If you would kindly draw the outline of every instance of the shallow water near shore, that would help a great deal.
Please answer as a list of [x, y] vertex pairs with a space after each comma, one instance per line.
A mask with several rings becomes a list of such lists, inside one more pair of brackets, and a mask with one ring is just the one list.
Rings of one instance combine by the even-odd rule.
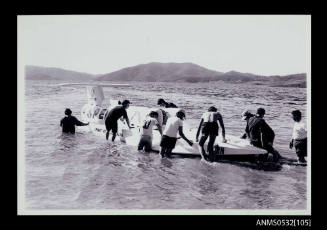
[[[27, 209], [305, 209], [307, 201], [306, 193], [307, 175], [307, 167], [284, 165], [278, 170], [261, 170], [234, 164], [222, 163], [207, 164], [198, 158], [183, 158], [161, 159], [158, 154], [138, 152], [134, 147], [117, 142], [111, 143], [88, 132], [82, 131], [78, 126], [76, 135], [63, 135], [59, 123], [67, 107], [71, 108], [74, 116], [80, 119], [81, 108], [87, 101], [85, 87], [73, 86], [69, 87], [55, 86], [63, 81], [39, 81], [27, 80], [25, 92], [25, 193]], [[254, 112], [259, 107], [265, 108], [266, 112], [265, 118], [276, 134], [274, 145], [281, 155], [290, 158], [296, 158], [295, 151], [288, 148], [292, 132], [293, 124], [290, 112], [295, 109], [301, 110], [306, 120], [306, 89], [296, 88], [269, 87], [261, 85], [218, 83], [146, 83], [134, 82], [128, 87], [103, 88], [105, 97], [119, 100], [128, 99], [135, 105], [155, 107], [158, 98], [163, 98], [186, 110], [187, 122], [196, 128], [202, 113], [212, 106], [216, 106], [223, 116], [227, 134], [239, 136], [243, 133], [246, 124], [241, 119], [241, 114], [246, 108]]]

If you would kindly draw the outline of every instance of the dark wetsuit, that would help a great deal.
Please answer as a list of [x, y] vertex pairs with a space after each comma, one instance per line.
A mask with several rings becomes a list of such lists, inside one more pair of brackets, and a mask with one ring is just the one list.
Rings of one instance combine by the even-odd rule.
[[207, 146], [209, 154], [209, 159], [210, 161], [214, 161], [216, 156], [215, 155], [213, 150], [216, 137], [218, 136], [219, 127], [217, 121], [219, 121], [222, 127], [223, 131], [223, 133], [225, 129], [223, 125], [222, 116], [219, 112], [205, 112], [201, 118], [203, 122], [202, 125], [202, 135], [199, 144], [202, 148], [203, 147], [208, 137], [209, 137], [209, 141]]
[[255, 116], [250, 118], [249, 117], [246, 128], [246, 132], [249, 136], [251, 144], [257, 147], [265, 149], [269, 152], [274, 154], [274, 150], [272, 146], [274, 139], [275, 135], [273, 130], [271, 128], [265, 121], [263, 118], [260, 118]]
[[76, 117], [72, 116], [65, 116], [60, 122], [60, 126], [62, 126], [62, 132], [67, 133], [75, 133], [75, 125], [80, 126], [84, 126], [89, 124], [87, 124], [82, 122], [77, 119]]
[[117, 133], [118, 128], [118, 124], [117, 123], [118, 119], [122, 116], [126, 119], [128, 119], [126, 109], [121, 106], [117, 106], [111, 110], [106, 118], [105, 123], [107, 131], [113, 130], [112, 131], [113, 133]]
[[169, 103], [165, 102], [165, 108], [179, 108], [173, 103]]

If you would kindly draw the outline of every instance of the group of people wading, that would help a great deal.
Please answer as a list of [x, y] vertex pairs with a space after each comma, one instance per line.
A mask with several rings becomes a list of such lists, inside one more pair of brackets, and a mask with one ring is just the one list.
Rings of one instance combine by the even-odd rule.
[[[169, 158], [176, 144], [178, 134], [183, 139], [192, 147], [193, 142], [186, 137], [183, 132], [183, 122], [187, 116], [183, 109], [179, 109], [174, 116], [170, 116], [163, 108], [178, 108], [174, 103], [169, 103], [160, 98], [157, 103], [159, 107], [152, 110], [145, 118], [142, 125], [138, 147], [139, 151], [144, 149], [145, 153], [152, 151], [152, 147], [153, 127], [156, 126], [161, 135], [160, 149], [160, 156]], [[240, 137], [244, 139], [248, 138], [252, 145], [266, 150], [273, 155], [273, 160], [277, 162], [281, 157], [278, 151], [273, 148], [273, 144], [275, 136], [274, 132], [264, 119], [265, 111], [263, 108], [258, 108], [255, 115], [246, 110], [242, 114], [242, 119], [246, 121], [245, 133]], [[218, 135], [219, 125], [222, 130], [223, 143], [226, 143], [225, 134], [225, 129], [222, 115], [217, 110], [213, 105], [207, 111], [203, 113], [195, 138], [199, 145], [199, 150], [202, 158], [211, 161], [215, 161], [214, 143]], [[298, 162], [302, 163], [306, 162], [305, 158], [307, 155], [307, 131], [305, 123], [301, 119], [301, 112], [295, 109], [292, 113], [294, 124], [292, 138], [288, 148], [294, 148], [298, 157]], [[130, 101], [125, 99], [121, 104], [111, 109], [105, 116], [106, 135], [106, 139], [109, 140], [109, 133], [112, 132], [112, 136], [111, 140], [114, 141], [116, 137], [118, 129], [118, 121], [122, 116], [130, 129], [132, 128], [126, 111], [129, 107]], [[62, 131], [66, 133], [75, 133], [75, 125], [80, 126], [84, 126], [90, 124], [81, 122], [75, 117], [71, 115], [72, 111], [66, 108], [65, 113], [66, 117], [61, 120]], [[207, 154], [204, 147], [208, 137]], [[199, 140], [200, 131], [201, 135]]]

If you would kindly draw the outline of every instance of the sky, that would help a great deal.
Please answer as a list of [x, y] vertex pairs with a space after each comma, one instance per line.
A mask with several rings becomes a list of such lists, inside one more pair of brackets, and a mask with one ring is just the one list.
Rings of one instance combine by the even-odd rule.
[[127, 67], [154, 62], [175, 62], [180, 63], [191, 62], [212, 70], [223, 72], [235, 71], [266, 75], [283, 75], [308, 72], [311, 60], [311, 17], [307, 15], [52, 15], [30, 16], [18, 16], [18, 29], [17, 33], [18, 43], [18, 64], [63, 68], [70, 70], [95, 74], [109, 73]]

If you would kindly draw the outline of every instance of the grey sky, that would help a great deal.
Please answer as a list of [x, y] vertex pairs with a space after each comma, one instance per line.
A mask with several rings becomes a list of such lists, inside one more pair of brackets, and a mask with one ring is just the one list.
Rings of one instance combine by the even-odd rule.
[[233, 70], [265, 75], [284, 74], [307, 72], [310, 61], [311, 17], [303, 15], [166, 15], [105, 15], [101, 16], [81, 15], [73, 15], [69, 16], [18, 16], [18, 50], [19, 60], [25, 64], [55, 67], [96, 74], [107, 73], [131, 66], [153, 62], [191, 62], [213, 70], [225, 72]]

